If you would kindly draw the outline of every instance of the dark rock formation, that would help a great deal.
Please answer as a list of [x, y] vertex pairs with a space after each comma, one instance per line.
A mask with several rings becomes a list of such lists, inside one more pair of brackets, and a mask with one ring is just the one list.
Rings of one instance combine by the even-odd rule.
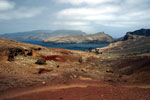
[[128, 34], [135, 35], [144, 36], [148, 36], [146, 37], [150, 36], [150, 29], [139, 29], [141, 30], [137, 30], [133, 32], [128, 32]]
[[33, 49], [29, 50], [27, 54], [28, 56], [32, 56], [33, 54], [33, 50], [31, 50]]
[[14, 61], [15, 60], [15, 56], [20, 55], [21, 55], [25, 54], [24, 50], [21, 48], [9, 48], [8, 61]]
[[43, 47], [36, 45], [29, 44], [23, 43], [17, 41], [4, 39], [5, 38], [0, 38], [0, 61], [13, 61], [15, 60], [15, 56], [21, 55], [26, 56], [33, 56], [37, 54], [37, 52], [35, 52], [43, 49]]
[[46, 64], [46, 60], [44, 59], [40, 59], [36, 61], [35, 64], [44, 65]]
[[150, 35], [150, 29], [139, 29], [141, 30], [137, 30], [132, 32], [127, 32], [125, 36], [119, 39], [119, 40], [123, 41], [133, 39], [131, 40], [136, 39], [143, 37], [149, 37]]

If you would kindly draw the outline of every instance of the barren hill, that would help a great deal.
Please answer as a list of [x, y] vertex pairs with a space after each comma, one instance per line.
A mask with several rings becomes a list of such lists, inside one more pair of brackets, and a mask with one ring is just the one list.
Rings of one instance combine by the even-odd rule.
[[131, 39], [125, 41], [121, 41], [113, 43], [111, 43], [108, 47], [100, 48], [100, 51], [107, 52], [115, 53], [126, 54], [126, 55], [130, 54], [134, 55], [136, 54], [149, 53], [150, 51], [150, 37], [139, 37], [141, 38], [133, 39], [135, 40]]
[[[113, 49], [108, 47], [104, 49], [103, 54], [97, 54], [90, 52], [77, 51], [60, 49], [42, 47], [37, 45], [27, 44], [11, 40], [0, 38], [0, 100], [51, 100], [49, 99], [56, 100], [62, 99], [69, 100], [98, 100], [103, 99], [110, 100], [114, 99], [115, 100], [148, 100], [150, 97], [150, 66], [150, 52], [140, 52], [141, 44], [145, 44], [150, 40], [146, 37], [145, 41], [138, 42], [138, 41], [127, 42], [121, 43], [123, 45], [117, 45], [115, 44], [118, 49]], [[136, 49], [139, 53], [125, 54], [124, 50], [130, 50], [130, 48], [136, 50], [132, 48], [132, 45], [136, 47]], [[126, 44], [131, 43], [127, 49], [122, 47], [128, 45]]]
[[106, 43], [113, 42], [114, 41], [112, 37], [107, 34], [103, 33], [105, 32], [101, 32], [99, 33], [86, 35], [82, 35], [72, 36], [60, 37], [56, 38], [52, 38], [44, 40], [44, 42], [59, 43]]

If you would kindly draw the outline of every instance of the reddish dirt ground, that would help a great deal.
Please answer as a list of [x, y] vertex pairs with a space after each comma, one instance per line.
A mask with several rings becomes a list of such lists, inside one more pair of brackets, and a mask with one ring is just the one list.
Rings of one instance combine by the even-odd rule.
[[[102, 82], [98, 82], [90, 80], [86, 81], [80, 81], [72, 82], [68, 84], [56, 85], [47, 85], [40, 87], [30, 88], [25, 90], [21, 89], [22, 91], [17, 90], [13, 92], [13, 91], [5, 95], [7, 99], [3, 99], [6, 100], [150, 100], [150, 88], [143, 88], [129, 87], [125, 87], [119, 84], [114, 86], [114, 85]], [[8, 98], [9, 97], [11, 98]]]
[[77, 59], [74, 57], [69, 56], [65, 55], [60, 56], [62, 55], [52, 55], [50, 56], [40, 56], [43, 58], [47, 60], [48, 60], [52, 61], [50, 60], [61, 62], [66, 62], [67, 60], [71, 61], [75, 61]]

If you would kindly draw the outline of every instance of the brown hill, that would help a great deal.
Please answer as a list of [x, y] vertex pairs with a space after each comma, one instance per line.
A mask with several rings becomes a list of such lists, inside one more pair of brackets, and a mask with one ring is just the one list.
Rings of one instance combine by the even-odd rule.
[[112, 100], [112, 98], [116, 100], [126, 100], [124, 99], [135, 100], [133, 99], [139, 100], [143, 99], [148, 100], [150, 96], [150, 66], [150, 53], [148, 52], [135, 53], [130, 54], [124, 52], [124, 50], [129, 50], [130, 53], [130, 49], [122, 48], [122, 46], [131, 43], [129, 47], [132, 49], [131, 46], [135, 46], [137, 51], [139, 52], [142, 50], [136, 48], [140, 48], [141, 44], [144, 44], [149, 41], [148, 38], [140, 42], [132, 41], [121, 43], [113, 46], [113, 48], [119, 48], [120, 51], [108, 47], [104, 49], [102, 54], [97, 54], [90, 52], [67, 50], [51, 48], [47, 48], [35, 45], [22, 43], [20, 42], [0, 38], [0, 99], [3, 100], [47, 100], [51, 99], [56, 100], [61, 99], [72, 100], [76, 100], [80, 99], [85, 100], [96, 100], [103, 99]]
[[125, 40], [127, 41], [121, 41], [113, 43], [111, 43], [108, 47], [100, 48], [100, 51], [114, 53], [120, 54], [124, 55], [123, 54], [127, 55], [131, 54], [132, 55], [145, 53], [149, 53], [150, 51], [150, 37], [140, 37], [140, 38]]
[[60, 37], [56, 38], [52, 38], [45, 40], [44, 41], [44, 42], [59, 43], [104, 43], [113, 42], [114, 41], [112, 37], [108, 35], [103, 32], [101, 32], [99, 33], [86, 35], [82, 35], [72, 36]]

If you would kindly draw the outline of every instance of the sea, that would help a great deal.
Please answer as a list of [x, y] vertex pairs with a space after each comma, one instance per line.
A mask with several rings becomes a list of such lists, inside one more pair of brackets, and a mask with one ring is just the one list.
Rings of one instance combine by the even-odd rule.
[[101, 48], [109, 45], [109, 43], [83, 43], [75, 44], [77, 43], [63, 44], [57, 44], [49, 43], [45, 43], [41, 41], [21, 41], [21, 42], [33, 44], [42, 46], [46, 47], [57, 48], [66, 49], [75, 50], [79, 50], [86, 51], [90, 49], [88, 48], [93, 48], [93, 49], [97, 48]]

